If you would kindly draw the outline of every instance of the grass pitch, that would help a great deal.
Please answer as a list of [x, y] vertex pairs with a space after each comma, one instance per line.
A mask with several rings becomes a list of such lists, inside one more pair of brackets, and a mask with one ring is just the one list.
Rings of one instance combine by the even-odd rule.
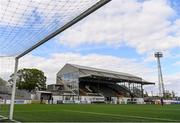
[[180, 122], [180, 105], [167, 105], [163, 106], [159, 105], [120, 105], [98, 104], [87, 105], [71, 104], [50, 105], [40, 104], [28, 104], [26, 105], [15, 105], [15, 108], [14, 119], [21, 122], [150, 122], [148, 121], [155, 122]]

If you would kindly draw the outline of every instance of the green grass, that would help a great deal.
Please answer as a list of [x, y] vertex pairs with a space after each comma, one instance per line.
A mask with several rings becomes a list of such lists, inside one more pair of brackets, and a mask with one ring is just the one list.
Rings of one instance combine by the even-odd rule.
[[180, 105], [167, 105], [163, 106], [157, 105], [110, 105], [100, 104], [84, 105], [72, 104], [66, 105], [68, 104], [56, 105], [34, 104], [30, 104], [28, 105], [15, 105], [15, 114], [14, 116], [15, 120], [23, 122], [28, 122], [26, 121], [33, 122], [83, 122], [87, 121], [88, 122], [121, 122], [119, 121], [128, 122], [133, 122], [131, 121], [142, 122], [148, 121], [155, 122], [171, 122], [173, 121], [180, 122]]

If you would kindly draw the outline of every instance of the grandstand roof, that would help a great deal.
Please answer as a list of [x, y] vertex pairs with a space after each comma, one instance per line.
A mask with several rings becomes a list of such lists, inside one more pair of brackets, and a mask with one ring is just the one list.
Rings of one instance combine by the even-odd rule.
[[131, 74], [127, 73], [119, 72], [108, 70], [101, 69], [90, 67], [83, 66], [79, 65], [71, 64], [67, 64], [64, 66], [68, 65], [72, 66], [78, 69], [80, 74], [80, 77], [96, 76], [102, 77], [113, 78], [117, 80], [121, 80], [117, 82], [119, 82], [123, 80], [125, 80], [131, 82], [146, 84], [154, 84], [156, 83], [146, 81], [141, 78], [142, 77], [135, 76]]

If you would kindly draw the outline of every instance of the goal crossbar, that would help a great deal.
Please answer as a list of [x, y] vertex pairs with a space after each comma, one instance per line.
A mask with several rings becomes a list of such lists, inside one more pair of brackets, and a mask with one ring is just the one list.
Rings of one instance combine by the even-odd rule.
[[55, 31], [47, 36], [43, 39], [41, 40], [37, 43], [28, 49], [17, 56], [16, 55], [15, 62], [15, 66], [13, 80], [14, 81], [13, 84], [12, 94], [11, 101], [9, 116], [10, 121], [11, 120], [13, 119], [14, 107], [15, 96], [16, 86], [16, 81], [18, 66], [18, 60], [22, 57], [38, 47], [45, 43], [54, 37], [67, 29], [78, 22], [92, 13], [106, 4], [112, 0], [101, 0], [94, 5], [89, 8], [85, 11], [80, 14], [80, 15], [76, 17], [72, 20], [67, 23], [66, 24]]

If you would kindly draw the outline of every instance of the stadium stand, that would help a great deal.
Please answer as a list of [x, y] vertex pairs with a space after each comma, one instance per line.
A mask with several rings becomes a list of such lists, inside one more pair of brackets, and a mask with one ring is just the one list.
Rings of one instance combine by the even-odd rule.
[[[81, 100], [81, 97], [86, 96], [87, 99], [93, 96], [93, 97], [97, 99], [99, 97], [100, 98], [104, 97], [105, 101], [112, 101], [112, 99], [127, 98], [131, 99], [132, 100], [132, 98], [143, 98], [143, 86], [146, 85], [154, 84], [155, 83], [145, 81], [140, 77], [135, 76], [131, 74], [125, 73], [106, 70], [88, 67], [78, 65], [70, 64], [66, 64], [57, 74], [57, 84], [63, 85], [62, 90], [63, 88], [62, 93], [63, 91], [65, 92], [66, 90], [66, 94], [61, 93], [63, 96], [67, 96], [67, 91], [70, 91], [69, 95], [73, 95], [79, 97], [76, 99]], [[133, 99], [133, 100], [137, 100], [135, 99]]]

